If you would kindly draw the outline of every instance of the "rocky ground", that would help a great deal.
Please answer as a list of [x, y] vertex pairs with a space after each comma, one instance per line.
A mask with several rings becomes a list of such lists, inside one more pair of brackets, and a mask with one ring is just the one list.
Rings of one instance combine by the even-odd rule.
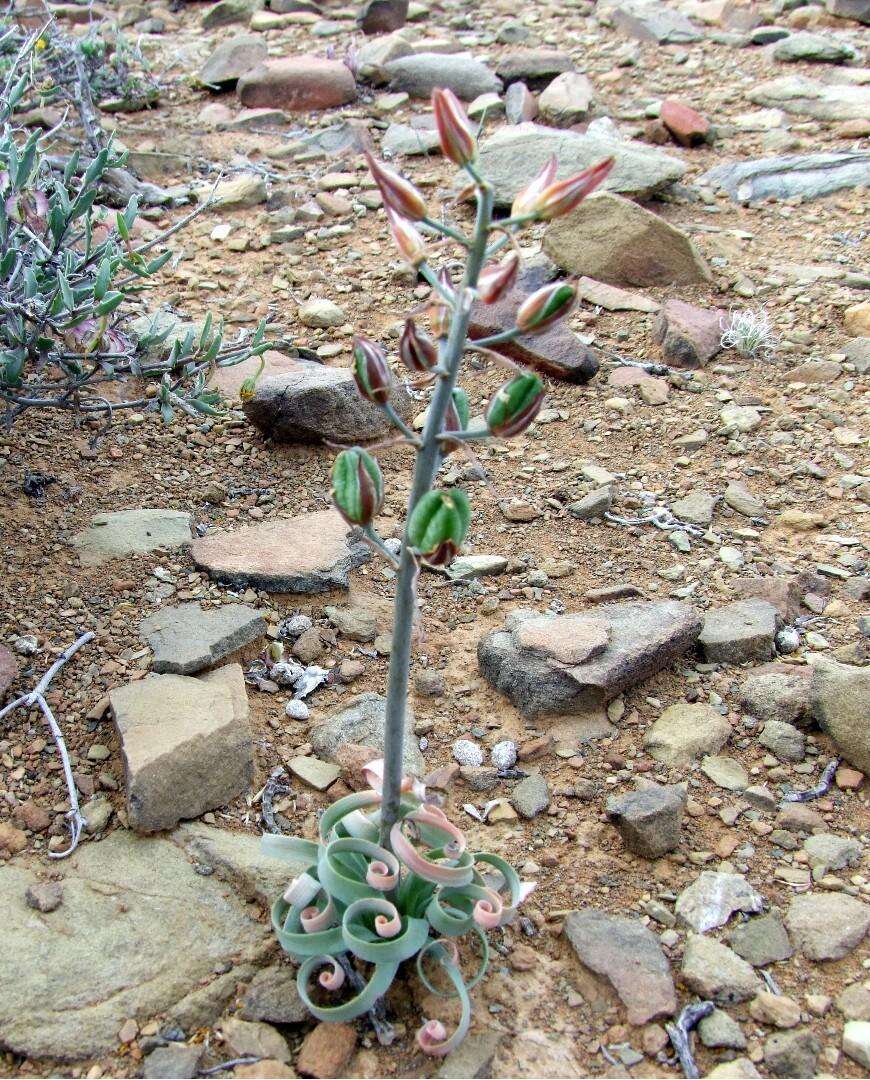
[[[138, 314], [178, 331], [212, 313], [235, 331], [265, 317], [276, 343], [255, 398], [242, 410], [236, 393], [248, 370], [218, 373], [229, 407], [221, 419], [163, 425], [154, 413], [126, 415], [107, 430], [31, 411], [0, 436], [3, 602], [0, 608], [0, 695], [26, 691], [81, 632], [96, 633], [54, 681], [47, 697], [65, 734], [88, 828], [79, 851], [65, 861], [68, 804], [58, 755], [37, 709], [8, 715], [0, 742], [0, 891], [7, 927], [0, 953], [0, 1069], [11, 1076], [187, 1076], [237, 1057], [267, 1059], [235, 1068], [236, 1076], [682, 1076], [664, 1027], [687, 1003], [715, 1003], [691, 1038], [702, 1076], [863, 1076], [870, 1067], [868, 815], [868, 458], [870, 95], [865, 0], [745, 5], [717, 0], [532, 3], [413, 3], [403, 29], [364, 36], [351, 9], [301, 0], [202, 3], [104, 5], [107, 20], [140, 37], [163, 91], [152, 111], [106, 115], [139, 175], [179, 198], [217, 188], [217, 202], [176, 238], [178, 255]], [[258, 853], [262, 825], [313, 836], [318, 810], [354, 786], [382, 736], [393, 573], [350, 537], [328, 503], [329, 440], [379, 438], [381, 419], [358, 403], [345, 371], [353, 332], [393, 342], [404, 316], [429, 294], [396, 259], [361, 148], [394, 156], [430, 199], [469, 225], [467, 209], [451, 207], [454, 173], [434, 150], [427, 96], [433, 81], [450, 84], [486, 118], [481, 161], [504, 204], [554, 149], [568, 173], [612, 152], [618, 160], [608, 188], [567, 219], [525, 234], [530, 270], [515, 294], [562, 271], [580, 276], [582, 301], [566, 328], [523, 343], [515, 355], [547, 373], [549, 398], [535, 425], [521, 438], [447, 461], [444, 474], [467, 489], [475, 509], [468, 548], [451, 577], [423, 574], [407, 766], [427, 778], [477, 847], [498, 852], [539, 883], [518, 924], [495, 934], [492, 973], [477, 990], [473, 1034], [446, 1064], [423, 1058], [412, 1039], [422, 1015], [445, 1015], [408, 980], [388, 1000], [397, 1040], [383, 1049], [367, 1023], [325, 1028], [308, 1020], [268, 927], [268, 906], [291, 872]], [[409, 454], [394, 448], [380, 455], [388, 485], [381, 533], [398, 531], [409, 486]], [[474, 361], [464, 382], [477, 410], [503, 378], [500, 368]], [[721, 333], [746, 312], [770, 326], [754, 354], [738, 319], [724, 349]], [[475, 317], [478, 334], [511, 318], [507, 305]], [[83, 33], [83, 7], [59, 6], [62, 24]], [[146, 212], [162, 228], [188, 212], [183, 206]], [[262, 662], [268, 643], [285, 643], [284, 667]], [[412, 418], [426, 406], [403, 392], [397, 405]]]

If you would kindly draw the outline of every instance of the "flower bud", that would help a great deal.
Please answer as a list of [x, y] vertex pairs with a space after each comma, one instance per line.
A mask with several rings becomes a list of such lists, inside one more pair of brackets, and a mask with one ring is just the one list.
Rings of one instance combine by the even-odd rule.
[[530, 182], [527, 187], [517, 194], [513, 202], [511, 210], [511, 217], [523, 217], [534, 213], [537, 207], [537, 201], [540, 195], [555, 179], [557, 167], [557, 159], [555, 155], [551, 156], [542, 169]]
[[377, 461], [363, 449], [354, 448], [340, 452], [334, 462], [331, 472], [333, 502], [341, 515], [351, 525], [368, 526], [380, 510], [383, 502], [383, 477]]
[[491, 399], [486, 414], [486, 422], [490, 431], [495, 435], [508, 438], [518, 434], [530, 425], [541, 408], [545, 395], [545, 388], [538, 375], [528, 372], [519, 375], [504, 384]]
[[419, 555], [423, 562], [434, 567], [448, 566], [458, 552], [465, 537], [470, 521], [471, 509], [466, 493], [458, 489], [430, 491], [421, 497], [414, 508], [407, 525], [407, 538], [410, 545]]
[[352, 371], [359, 392], [363, 398], [377, 405], [385, 405], [390, 397], [392, 378], [385, 354], [379, 346], [368, 338], [356, 337], [353, 342], [353, 360]]
[[385, 207], [411, 221], [422, 220], [427, 214], [427, 208], [422, 196], [416, 187], [402, 176], [373, 157], [370, 153], [366, 152], [366, 159], [372, 176], [377, 184], [383, 198]]
[[[438, 338], [448, 337], [451, 321], [451, 309], [444, 301], [441, 294], [438, 290], [433, 290], [429, 312], [430, 322], [433, 334]], [[437, 275], [441, 287], [452, 294], [453, 290], [452, 281], [447, 268], [442, 268]]]
[[426, 260], [426, 249], [423, 239], [420, 234], [408, 220], [387, 207], [386, 212], [393, 238], [402, 256], [411, 266], [416, 267]]
[[496, 302], [511, 288], [517, 277], [520, 261], [517, 251], [512, 251], [499, 263], [491, 263], [484, 267], [478, 279], [478, 291], [483, 302], [488, 304]]
[[562, 181], [550, 184], [539, 196], [536, 208], [537, 216], [545, 220], [549, 220], [566, 214], [573, 209], [605, 180], [615, 165], [615, 159], [611, 157], [606, 159], [574, 176]]
[[560, 281], [544, 286], [533, 293], [521, 304], [516, 317], [516, 324], [522, 333], [535, 333], [543, 330], [569, 313], [575, 302], [577, 295], [575, 286], [565, 281]]
[[247, 401], [254, 397], [256, 389], [256, 379], [253, 377], [249, 377], [244, 380], [239, 389], [239, 396], [242, 401]]
[[443, 427], [443, 432], [454, 432], [464, 430], [468, 427], [470, 412], [469, 400], [466, 391], [460, 388], [453, 388], [452, 396], [445, 412]]
[[427, 335], [418, 330], [414, 320], [409, 318], [406, 321], [399, 340], [399, 356], [403, 363], [411, 370], [419, 374], [426, 374], [437, 364], [438, 358], [437, 347]]
[[435, 88], [432, 92], [432, 104], [441, 147], [444, 154], [457, 165], [461, 167], [475, 161], [477, 154], [476, 138], [471, 124], [459, 100], [451, 89], [444, 88]]

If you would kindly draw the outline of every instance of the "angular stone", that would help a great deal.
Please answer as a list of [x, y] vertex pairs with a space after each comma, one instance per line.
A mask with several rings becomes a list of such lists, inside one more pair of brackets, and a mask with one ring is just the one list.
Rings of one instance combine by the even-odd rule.
[[866, 0], [826, 0], [826, 9], [829, 14], [838, 17], [857, 21], [870, 26], [870, 3]]
[[[286, 373], [259, 380], [254, 394], [243, 406], [247, 419], [275, 441], [308, 444], [327, 440], [345, 443], [364, 443], [383, 437], [391, 427], [382, 410], [359, 395], [350, 369], [329, 367], [310, 361], [298, 361]], [[411, 400], [403, 387], [395, 386], [390, 400], [400, 414], [407, 416], [411, 407]]]
[[701, 771], [717, 786], [729, 791], [738, 792], [744, 791], [749, 786], [749, 776], [744, 766], [737, 760], [727, 756], [709, 755], [702, 760]]
[[198, 186], [194, 189], [199, 201], [209, 200], [209, 209], [212, 211], [250, 208], [265, 203], [268, 197], [268, 192], [265, 180], [261, 176], [249, 173], [244, 173], [218, 182], [217, 186], [209, 185]]
[[611, 14], [613, 23], [623, 34], [641, 41], [660, 44], [682, 44], [700, 41], [703, 36], [695, 25], [678, 11], [654, 0], [626, 0], [615, 7]]
[[502, 574], [508, 569], [509, 561], [502, 556], [482, 554], [478, 555], [473, 555], [458, 556], [451, 564], [448, 571], [451, 578], [458, 580], [463, 580], [488, 576], [497, 576]]
[[815, 870], [820, 869], [822, 874], [842, 869], [855, 864], [860, 860], [862, 851], [861, 843], [855, 839], [828, 833], [811, 835], [804, 842], [803, 846], [810, 865]]
[[550, 794], [548, 784], [540, 772], [532, 772], [515, 786], [511, 795], [511, 803], [517, 811], [523, 818], [532, 819], [547, 809], [550, 803]]
[[288, 766], [292, 773], [305, 783], [319, 791], [325, 791], [336, 781], [341, 774], [341, 768], [336, 765], [322, 761], [312, 756], [296, 756], [289, 761]]
[[14, 656], [9, 649], [0, 645], [0, 701], [1, 703], [6, 692], [18, 676], [18, 664]]
[[644, 749], [655, 759], [663, 763], [674, 766], [687, 765], [706, 753], [715, 753], [725, 745], [731, 733], [731, 727], [726, 718], [710, 706], [702, 704], [679, 704], [668, 707], [647, 731], [644, 737]]
[[223, 42], [215, 49], [202, 68], [199, 74], [199, 82], [206, 86], [221, 87], [232, 87], [240, 77], [266, 59], [269, 50], [262, 37], [242, 33]]
[[725, 925], [735, 911], [753, 914], [761, 913], [763, 906], [763, 898], [742, 875], [704, 870], [694, 882], [683, 890], [676, 903], [675, 912], [679, 919], [697, 933], [702, 934], [707, 931]]
[[259, 971], [243, 994], [239, 1016], [244, 1020], [261, 1021], [276, 1024], [300, 1024], [308, 1021], [310, 1014], [299, 996], [295, 969], [284, 965], [275, 965]]
[[254, 13], [264, 6], [264, 0], [218, 0], [218, 2], [210, 6], [204, 13], [201, 21], [204, 29], [212, 29], [238, 22], [247, 22]]
[[607, 647], [610, 639], [610, 628], [607, 622], [581, 614], [576, 616], [564, 616], [558, 624], [550, 617], [544, 616], [524, 621], [516, 629], [514, 637], [518, 647], [549, 658], [566, 665], [577, 665], [601, 655]]
[[[516, 637], [517, 625], [485, 635], [478, 644], [478, 659], [481, 671], [490, 683], [506, 695], [523, 714], [529, 718], [550, 714], [579, 713], [602, 705], [629, 687], [652, 676], [690, 648], [696, 638], [700, 622], [698, 614], [691, 605], [675, 601], [659, 601], [598, 606], [589, 618], [596, 623], [607, 622], [610, 633], [609, 643], [601, 654], [571, 668], [521, 647]], [[576, 631], [580, 615], [554, 616], [555, 631], [562, 628], [570, 640]]]
[[307, 1034], [299, 1051], [296, 1066], [299, 1073], [322, 1080], [332, 1080], [346, 1075], [346, 1066], [356, 1046], [357, 1038], [356, 1028], [346, 1023], [320, 1023]]
[[665, 303], [653, 327], [653, 337], [661, 346], [664, 357], [670, 364], [679, 368], [701, 368], [721, 350], [724, 313], [721, 309], [704, 309], [677, 299], [669, 299]]
[[191, 515], [185, 512], [159, 509], [135, 509], [93, 514], [90, 529], [73, 537], [73, 545], [77, 548], [81, 564], [86, 567], [99, 566], [113, 559], [133, 554], [143, 554], [159, 549], [174, 549], [191, 543]]
[[785, 76], [758, 85], [748, 92], [749, 100], [756, 104], [778, 108], [788, 113], [828, 121], [865, 119], [870, 111], [870, 85], [827, 83], [801, 76]]
[[341, 61], [312, 56], [296, 56], [266, 60], [242, 76], [238, 81], [237, 90], [241, 104], [248, 108], [270, 107], [293, 111], [305, 111], [335, 108], [353, 101], [357, 95], [353, 76], [347, 66]]
[[758, 738], [760, 744], [771, 751], [781, 762], [799, 762], [803, 760], [805, 755], [805, 738], [802, 732], [790, 724], [777, 720], [768, 720]]
[[504, 96], [505, 116], [509, 125], [515, 125], [532, 121], [538, 116], [538, 107], [537, 100], [524, 82], [516, 82], [509, 85]]
[[567, 52], [542, 48], [517, 50], [507, 53], [499, 62], [495, 72], [507, 87], [522, 80], [530, 89], [541, 89], [562, 73], [574, 71], [573, 61]]
[[803, 1029], [798, 1031], [776, 1032], [767, 1038], [764, 1045], [764, 1062], [771, 1075], [775, 1077], [800, 1079], [815, 1076], [817, 1058], [820, 1048], [819, 1042], [811, 1030]]
[[408, 14], [409, 0], [367, 0], [360, 13], [359, 19], [360, 29], [367, 35], [392, 33], [405, 25]]
[[747, 517], [752, 518], [764, 516], [765, 504], [744, 485], [736, 481], [732, 481], [728, 484], [723, 497], [724, 502], [731, 508]]
[[870, 906], [858, 899], [844, 894], [816, 892], [796, 896], [792, 899], [785, 920], [789, 935], [796, 948], [808, 959], [820, 961], [829, 960], [838, 960], [847, 955], [861, 943], [870, 926]]
[[680, 831], [686, 800], [685, 788], [679, 785], [669, 786], [651, 785], [635, 791], [609, 798], [606, 805], [607, 817], [615, 823], [627, 847], [634, 853], [648, 859], [656, 859], [669, 852], [677, 849], [680, 841]]
[[504, 1041], [503, 1033], [498, 1030], [490, 1030], [479, 1033], [470, 1033], [458, 1047], [449, 1054], [433, 1076], [438, 1080], [481, 1080], [492, 1075], [492, 1063], [496, 1053]]
[[866, 1070], [870, 1070], [870, 1022], [863, 1020], [851, 1020], [845, 1024], [843, 1032], [843, 1052]]
[[204, 1047], [195, 1044], [190, 1046], [176, 1043], [171, 1043], [165, 1046], [159, 1046], [149, 1053], [143, 1064], [143, 1077], [147, 1080], [172, 1080], [179, 1077], [196, 1075]]
[[406, 92], [413, 98], [428, 99], [436, 87], [450, 88], [461, 100], [472, 101], [481, 94], [502, 91], [502, 81], [483, 63], [468, 56], [433, 53], [417, 53], [387, 62], [385, 69], [394, 90]]
[[870, 726], [867, 722], [867, 703], [870, 698], [870, 668], [847, 665], [823, 658], [815, 658], [810, 693], [812, 713], [821, 727], [834, 741], [845, 758], [863, 773], [870, 774]]
[[638, 920], [620, 917], [591, 909], [569, 913], [564, 924], [564, 930], [588, 976], [590, 993], [582, 986], [584, 997], [591, 1003], [594, 1012], [600, 1011], [599, 1001], [603, 998], [604, 1006], [615, 995], [626, 1008], [629, 1024], [638, 1025], [672, 1016], [677, 1008], [677, 998], [669, 963], [655, 935]]
[[779, 913], [774, 910], [766, 914], [740, 923], [729, 933], [729, 943], [734, 952], [754, 967], [761, 967], [790, 958], [794, 951]]
[[708, 525], [712, 522], [713, 514], [717, 499], [703, 491], [693, 491], [681, 499], [674, 501], [671, 505], [672, 512], [679, 520], [693, 524], [704, 526]]
[[160, 609], [140, 622], [139, 632], [154, 652], [152, 669], [155, 673], [194, 674], [212, 666], [222, 659], [264, 635], [267, 629], [265, 620], [255, 609], [241, 604], [227, 604], [217, 607], [202, 609], [198, 603], [192, 602]]
[[388, 127], [381, 142], [381, 149], [384, 157], [388, 159], [399, 156], [412, 156], [433, 153], [440, 153], [440, 141], [437, 129], [428, 126], [399, 123], [393, 123]]
[[553, 153], [558, 160], [557, 179], [565, 179], [611, 155], [617, 163], [604, 182], [603, 189], [642, 197], [653, 193], [681, 179], [686, 166], [679, 160], [650, 147], [590, 132], [585, 133], [549, 128], [531, 123], [501, 127], [482, 142], [480, 150], [480, 168], [494, 185], [496, 206], [506, 207], [543, 167]]
[[659, 216], [620, 196], [598, 191], [582, 202], [569, 214], [550, 223], [544, 235], [544, 250], [553, 262], [568, 272], [588, 276], [612, 284], [633, 286], [686, 285], [702, 283], [710, 280], [710, 272], [690, 238]]
[[156, 675], [110, 690], [109, 697], [112, 713], [120, 736], [125, 772], [129, 826], [140, 833], [166, 830], [186, 818], [193, 818], [227, 803], [247, 789], [253, 780], [253, 747], [242, 667], [234, 663], [198, 679], [177, 675]]
[[775, 608], [764, 600], [749, 599], [710, 609], [706, 613], [699, 641], [705, 660], [710, 663], [739, 664], [749, 661], [769, 659], [774, 653], [774, 638], [781, 621]]
[[800, 1024], [801, 1012], [800, 1005], [795, 999], [782, 994], [775, 994], [769, 991], [761, 991], [749, 1005], [749, 1012], [751, 1017], [760, 1023], [779, 1028], [792, 1028]]
[[567, 510], [576, 518], [586, 521], [602, 517], [612, 506], [612, 489], [608, 486], [595, 489], [581, 499], [567, 506]]
[[844, 151], [774, 157], [723, 164], [715, 167], [701, 177], [699, 181], [716, 190], [726, 191], [735, 201], [753, 202], [771, 199], [783, 200], [800, 196], [806, 199], [813, 199], [825, 196], [840, 190], [870, 185], [870, 151]]
[[538, 103], [541, 115], [551, 123], [559, 127], [568, 127], [585, 119], [592, 108], [595, 93], [591, 81], [584, 75], [570, 70], [557, 76], [539, 96]]
[[859, 55], [856, 50], [845, 42], [834, 38], [828, 34], [816, 34], [808, 32], [798, 32], [789, 35], [777, 43], [772, 51], [774, 59], [784, 62], [813, 62], [837, 64], [855, 61]]
[[273, 1027], [266, 1023], [245, 1021], [234, 1016], [225, 1018], [221, 1022], [221, 1033], [229, 1051], [236, 1057], [256, 1057], [287, 1062], [291, 1060], [290, 1048], [282, 1035]]
[[724, 1010], [717, 1008], [698, 1023], [698, 1033], [704, 1046], [710, 1048], [722, 1048], [740, 1050], [746, 1047], [746, 1039], [739, 1024]]
[[[339, 752], [343, 745], [354, 744], [370, 747], [382, 752], [384, 747], [384, 735], [386, 699], [375, 693], [364, 693], [350, 700], [339, 710], [311, 728], [309, 732], [309, 740], [315, 753], [326, 761], [337, 761]], [[409, 708], [406, 718], [403, 765], [406, 773], [421, 776], [425, 770], [417, 740], [413, 734], [414, 718]]]
[[716, 1066], [707, 1073], [707, 1080], [754, 1080], [762, 1077], [750, 1059], [746, 1057], [739, 1057], [731, 1061], [725, 1061]]
[[658, 312], [661, 306], [658, 302], [641, 294], [596, 281], [588, 277], [582, 277], [577, 281], [578, 297], [588, 303], [613, 311], [631, 310], [651, 313]]
[[726, 946], [711, 938], [698, 934], [689, 934], [684, 952], [681, 973], [685, 985], [704, 999], [712, 1000], [718, 1005], [731, 1005], [751, 999], [762, 989], [762, 985], [751, 966]]
[[[163, 838], [139, 838], [125, 830], [117, 830], [100, 842], [82, 845], [73, 858], [55, 864], [55, 872], [63, 875], [64, 904], [49, 918], [36, 918], [24, 899], [26, 888], [37, 880], [32, 872], [12, 862], [0, 871], [0, 891], [7, 935], [16, 947], [0, 950], [0, 1042], [18, 1055], [63, 1060], [81, 1060], [117, 1051], [117, 1031], [130, 1017], [142, 1022], [195, 996], [223, 965], [241, 967], [271, 950], [271, 931], [251, 919], [246, 907], [218, 879], [196, 875], [185, 853]], [[47, 947], [52, 955], [50, 968], [43, 961]], [[220, 1014], [214, 1011], [203, 1020], [206, 1025]]]
[[191, 551], [194, 562], [216, 580], [242, 587], [251, 587], [274, 592], [317, 593], [337, 588], [348, 589], [350, 571], [371, 559], [369, 547], [354, 539], [350, 528], [335, 510], [325, 510], [290, 518], [271, 519], [231, 531], [215, 531], [194, 542]]
[[801, 603], [804, 591], [796, 577], [780, 577], [770, 576], [738, 578], [733, 585], [734, 590], [741, 598], [756, 598], [764, 600], [773, 605], [785, 622], [791, 622], [801, 614]]

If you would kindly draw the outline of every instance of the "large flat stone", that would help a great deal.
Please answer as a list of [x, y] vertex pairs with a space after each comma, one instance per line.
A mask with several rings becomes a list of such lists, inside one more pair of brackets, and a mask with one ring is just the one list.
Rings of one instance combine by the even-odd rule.
[[154, 653], [152, 669], [155, 673], [194, 674], [207, 668], [266, 633], [266, 622], [256, 609], [240, 604], [230, 604], [204, 609], [196, 602], [162, 608], [142, 621], [139, 628], [140, 635], [147, 641]]
[[173, 549], [191, 543], [191, 514], [180, 511], [146, 508], [99, 513], [92, 516], [90, 528], [74, 537], [73, 542], [83, 566], [99, 566], [113, 559], [133, 554], [143, 554], [159, 549]]
[[[382, 752], [384, 747], [386, 699], [379, 694], [368, 692], [353, 698], [340, 709], [310, 729], [309, 738], [314, 752], [326, 761], [336, 761], [341, 747], [348, 744], [370, 747]], [[405, 773], [423, 776], [424, 764], [417, 740], [413, 733], [414, 717], [409, 707], [406, 717], [403, 760]]]
[[240, 666], [233, 663], [197, 679], [173, 674], [155, 675], [111, 690], [109, 696], [113, 717], [120, 735], [125, 769], [129, 826], [140, 832], [160, 831], [224, 805], [247, 789], [253, 780], [253, 747], [243, 673]]
[[716, 190], [723, 190], [734, 199], [741, 201], [757, 201], [771, 198], [781, 200], [801, 196], [809, 199], [818, 198], [840, 190], [870, 185], [870, 151], [848, 151], [802, 155], [793, 155], [722, 164], [708, 171], [700, 180]]
[[353, 101], [356, 96], [355, 81], [349, 69], [342, 61], [313, 56], [300, 55], [266, 60], [244, 73], [238, 81], [237, 90], [241, 104], [248, 108], [275, 108], [304, 112], [338, 107]]
[[[626, 1009], [629, 1023], [639, 1025], [671, 1016], [677, 1010], [677, 998], [669, 963], [655, 935], [638, 920], [610, 915], [606, 912], [587, 909], [570, 913], [564, 923], [565, 932], [585, 970], [591, 978], [593, 993], [596, 989], [601, 997], [616, 995]], [[583, 987], [584, 997], [591, 997]], [[592, 1006], [596, 1012], [596, 1004], [593, 997]]]
[[484, 63], [466, 55], [450, 55], [422, 52], [389, 61], [384, 67], [393, 89], [406, 92], [414, 98], [428, 98], [436, 87], [447, 87], [463, 100], [470, 101], [482, 94], [501, 91], [502, 82]]
[[870, 728], [867, 703], [870, 699], [870, 668], [842, 664], [826, 658], [819, 658], [814, 662], [810, 693], [811, 709], [820, 726], [833, 739], [840, 751], [849, 762], [866, 774], [870, 774]]
[[737, 664], [749, 661], [768, 660], [773, 656], [775, 634], [782, 621], [776, 608], [765, 600], [752, 598], [735, 602], [716, 608], [712, 608], [706, 613], [699, 641], [706, 661], [716, 663]]
[[857, 898], [843, 894], [818, 892], [794, 896], [785, 917], [785, 924], [793, 944], [808, 959], [816, 961], [838, 960], [847, 955], [860, 944], [870, 928], [870, 905]]
[[651, 756], [662, 763], [674, 766], [687, 765], [706, 753], [716, 753], [727, 742], [732, 728], [727, 719], [707, 704], [675, 704], [666, 709], [659, 718], [645, 733], [644, 748]]
[[756, 104], [778, 108], [788, 113], [826, 121], [866, 119], [870, 112], [870, 85], [824, 82], [801, 76], [784, 76], [760, 84], [748, 92], [748, 99]]
[[[42, 875], [17, 862], [0, 868], [0, 897], [6, 926], [0, 951], [0, 1044], [16, 1053], [35, 1058], [82, 1060], [118, 1049], [118, 1030], [129, 1017], [143, 1022], [200, 993], [223, 967], [257, 961], [272, 946], [269, 927], [251, 920], [245, 904], [217, 878], [198, 876], [186, 855], [165, 838], [140, 838], [120, 829], [101, 842], [83, 845], [70, 860], [54, 864], [52, 872], [62, 877], [63, 904], [49, 915], [39, 915], [26, 905], [25, 892]], [[220, 1006], [206, 1021], [217, 1019]]]
[[557, 178], [564, 179], [610, 156], [616, 158], [616, 164], [602, 186], [604, 190], [639, 196], [649, 195], [679, 180], [685, 172], [685, 165], [678, 159], [648, 146], [612, 138], [596, 133], [579, 133], [569, 130], [549, 128], [531, 123], [501, 127], [482, 142], [480, 153], [480, 169], [494, 185], [496, 206], [509, 206], [515, 197], [545, 165], [552, 154], [558, 159]]
[[[575, 714], [599, 707], [629, 687], [657, 673], [692, 646], [700, 629], [700, 616], [691, 605], [676, 600], [617, 604], [597, 607], [587, 617], [596, 624], [606, 624], [610, 637], [604, 650], [582, 663], [572, 666], [558, 661], [551, 650], [550, 656], [521, 646], [518, 629], [525, 619], [516, 619], [504, 629], [487, 633], [478, 644], [478, 659], [481, 671], [491, 684], [501, 691], [527, 717], [558, 714]], [[574, 641], [581, 615], [553, 616], [553, 634], [563, 630], [567, 643]]]
[[214, 579], [238, 586], [248, 586], [273, 592], [314, 593], [348, 587], [350, 571], [372, 558], [370, 548], [351, 538], [351, 530], [336, 511], [326, 510], [291, 518], [276, 518], [231, 531], [215, 532], [193, 542], [192, 551], [193, 560]]

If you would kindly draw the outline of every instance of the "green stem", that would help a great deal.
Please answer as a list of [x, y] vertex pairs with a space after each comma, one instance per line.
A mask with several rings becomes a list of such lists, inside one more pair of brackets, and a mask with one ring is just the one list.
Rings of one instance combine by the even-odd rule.
[[424, 225], [430, 230], [441, 234], [452, 239], [467, 249], [471, 246], [468, 239], [457, 230], [446, 224], [435, 219], [429, 218], [428, 216], [421, 219], [420, 224]]
[[[469, 247], [464, 277], [456, 292], [454, 312], [447, 341], [439, 362], [447, 369], [438, 379], [428, 412], [422, 443], [417, 456], [406, 522], [420, 498], [431, 489], [442, 460], [441, 435], [446, 410], [451, 401], [465, 347], [474, 293], [484, 261], [493, 205], [493, 193], [490, 185], [484, 182], [479, 185], [477, 218], [473, 241]], [[403, 750], [411, 656], [411, 645], [416, 602], [415, 591], [417, 567], [406, 536], [399, 564], [394, 605], [394, 620], [387, 694], [384, 751], [384, 779], [380, 834], [380, 843], [389, 849], [389, 834], [398, 817], [403, 766]]]
[[423, 262], [417, 267], [418, 272], [427, 282], [441, 297], [449, 307], [453, 308], [455, 301], [455, 294], [444, 287], [435, 273], [427, 263]]
[[479, 338], [474, 341], [474, 345], [483, 348], [496, 344], [512, 340], [521, 334], [519, 327], [514, 327], [506, 331], [487, 337]]

